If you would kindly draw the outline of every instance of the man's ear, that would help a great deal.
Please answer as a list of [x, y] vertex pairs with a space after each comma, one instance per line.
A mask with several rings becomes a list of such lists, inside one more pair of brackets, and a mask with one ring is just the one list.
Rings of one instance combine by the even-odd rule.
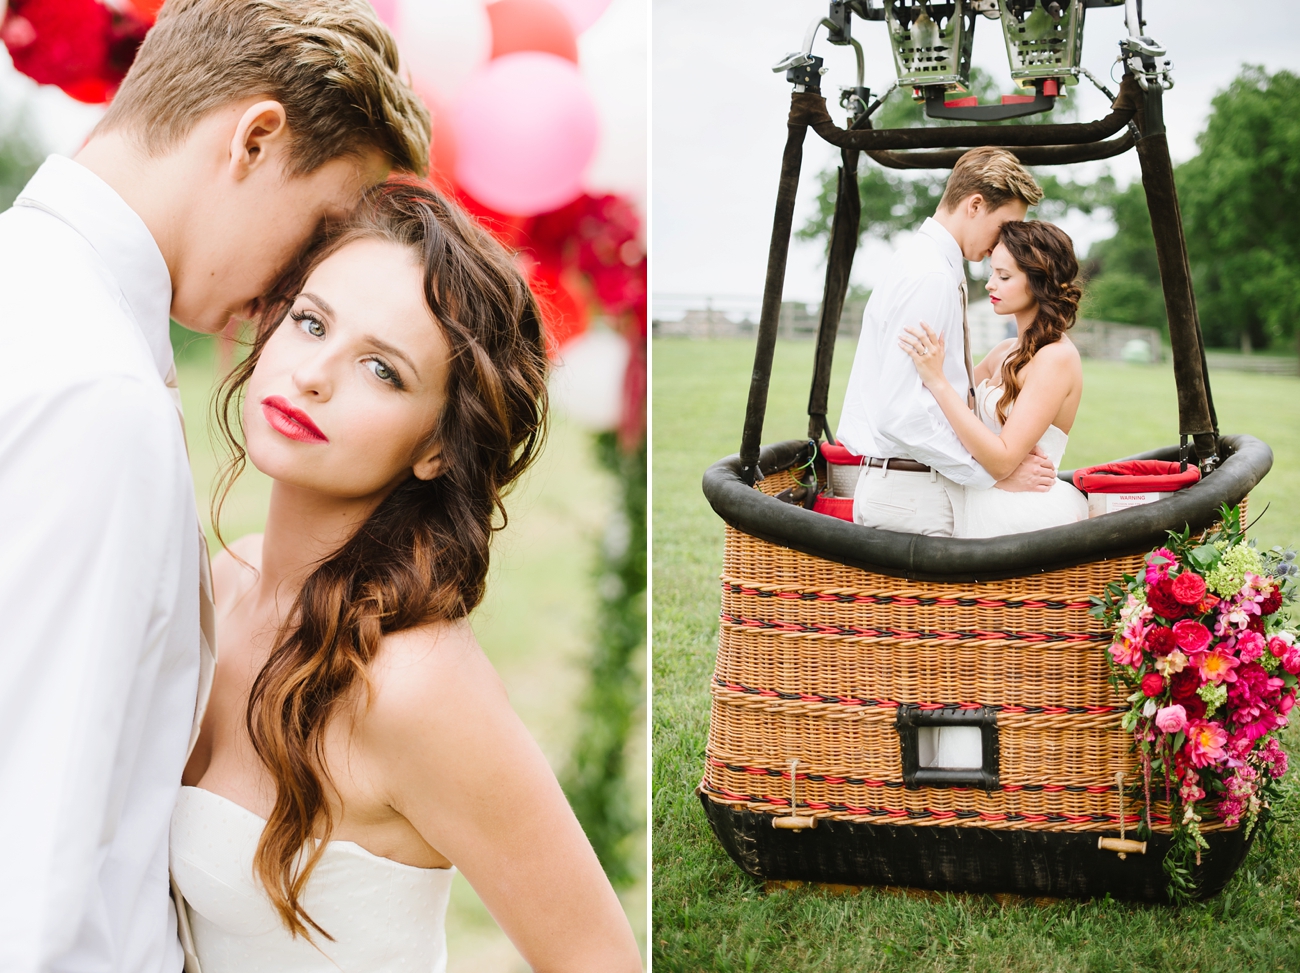
[[238, 121], [230, 143], [230, 174], [237, 180], [241, 180], [257, 169], [269, 165], [269, 160], [284, 153], [288, 146], [287, 116], [283, 104], [274, 100], [263, 100], [248, 107]]
[[414, 476], [420, 480], [429, 481], [440, 475], [443, 469], [443, 464], [441, 454], [441, 444], [435, 444], [427, 449], [423, 454], [418, 457], [412, 467]]
[[969, 218], [973, 219], [979, 216], [987, 207], [986, 201], [982, 195], [978, 192], [970, 195], [965, 201], [965, 215]]

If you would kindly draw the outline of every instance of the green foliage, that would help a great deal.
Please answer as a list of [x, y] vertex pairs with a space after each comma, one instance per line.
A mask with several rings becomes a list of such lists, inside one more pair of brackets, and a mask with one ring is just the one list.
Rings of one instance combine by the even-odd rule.
[[45, 154], [40, 144], [33, 121], [25, 105], [3, 107], [3, 116], [0, 120], [0, 210], [8, 209], [14, 200], [42, 162]]
[[1285, 70], [1270, 74], [1259, 66], [1247, 66], [1215, 99], [1205, 131], [1198, 137], [1199, 155], [1178, 168], [1178, 186], [1204, 330], [1214, 343], [1231, 343], [1245, 332], [1256, 347], [1290, 342], [1296, 335], [1300, 309], [1300, 157], [1300, 122], [1295, 107], [1300, 98], [1300, 75]]
[[[723, 526], [698, 489], [706, 466], [738, 448], [753, 353], [752, 341], [692, 341], [661, 339], [654, 346], [654, 472], [653, 943], [655, 971], [742, 970], [831, 973], [866, 970], [905, 973], [1067, 973], [1137, 969], [1154, 973], [1224, 973], [1300, 969], [1300, 773], [1293, 770], [1282, 782], [1290, 791], [1267, 847], [1259, 842], [1224, 892], [1210, 901], [1175, 909], [1098, 901], [1036, 904], [972, 895], [904, 896], [873, 888], [837, 896], [815, 888], [770, 892], [738, 869], [713, 837], [694, 791], [703, 769], [710, 700], [709, 687], [717, 646]], [[1169, 368], [1085, 361], [1085, 392], [1064, 466], [1099, 463], [1176, 441], [1176, 400]], [[1264, 546], [1300, 536], [1300, 378], [1214, 372], [1215, 396], [1224, 428], [1259, 436], [1275, 449], [1275, 469], [1251, 493], [1252, 512], [1275, 498], [1268, 516], [1250, 530]], [[814, 344], [780, 340], [776, 350], [764, 442], [802, 435]], [[838, 344], [829, 401], [841, 403], [854, 344]], [[1282, 741], [1293, 755], [1300, 752], [1300, 733], [1293, 725]]]
[[[1213, 99], [1211, 115], [1198, 139], [1199, 155], [1177, 167], [1175, 174], [1202, 329], [1208, 345], [1233, 346], [1247, 339], [1253, 347], [1285, 346], [1297, 337], [1296, 321], [1300, 314], [1300, 222], [1294, 218], [1300, 203], [1300, 124], [1293, 107], [1300, 94], [1300, 76], [1285, 70], [1270, 74], [1260, 67], [1245, 67], [1234, 81]], [[1086, 291], [1085, 316], [1126, 323], [1165, 327], [1164, 305], [1144, 191], [1139, 180], [1114, 197], [1115, 236], [1094, 246], [1088, 259], [1097, 272]]]
[[647, 453], [645, 442], [632, 454], [619, 449], [615, 433], [604, 433], [595, 438], [596, 453], [601, 465], [615, 476], [619, 502], [613, 511], [598, 558], [596, 585], [599, 600], [593, 644], [588, 663], [589, 682], [580, 706], [581, 730], [564, 783], [566, 793], [611, 882], [625, 884], [635, 877], [627, 845], [639, 827], [630, 805], [625, 768], [627, 746], [634, 719], [644, 700], [637, 655], [645, 643]]

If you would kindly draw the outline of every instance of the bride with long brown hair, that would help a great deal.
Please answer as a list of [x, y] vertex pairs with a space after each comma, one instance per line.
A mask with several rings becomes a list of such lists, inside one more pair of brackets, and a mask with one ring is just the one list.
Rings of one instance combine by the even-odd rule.
[[[1078, 283], [1079, 265], [1069, 236], [1053, 224], [1041, 221], [1010, 221], [1001, 226], [999, 240], [990, 256], [991, 275], [986, 286], [996, 314], [1014, 316], [1017, 334], [994, 347], [973, 370], [975, 409], [969, 407], [965, 393], [957, 393], [943, 373], [944, 340], [925, 323], [906, 328], [899, 342], [915, 364], [925, 387], [931, 392], [965, 448], [997, 481], [1012, 472], [1036, 446], [1059, 470], [1082, 397], [1083, 377], [1079, 352], [1066, 334], [1075, 322], [1082, 293]], [[964, 510], [959, 537], [981, 537], [1020, 533], [1088, 519], [1087, 501], [1072, 485], [1058, 478], [1047, 492], [1008, 493], [999, 489], [964, 489]]]
[[239, 469], [245, 458], [274, 480], [265, 534], [238, 539], [212, 563], [221, 657], [204, 721], [173, 819], [171, 857], [189, 969], [210, 973], [443, 970], [446, 962], [443, 922], [453, 867], [461, 871], [534, 970], [639, 970], [638, 952], [623, 911], [541, 752], [514, 712], [465, 618], [483, 600], [492, 533], [506, 522], [502, 495], [538, 455], [546, 419], [546, 355], [535, 302], [508, 254], [471, 221], [426, 188], [392, 182], [374, 191], [349, 223], [331, 232], [285, 279], [264, 308], [251, 353], [226, 382], [220, 413]]

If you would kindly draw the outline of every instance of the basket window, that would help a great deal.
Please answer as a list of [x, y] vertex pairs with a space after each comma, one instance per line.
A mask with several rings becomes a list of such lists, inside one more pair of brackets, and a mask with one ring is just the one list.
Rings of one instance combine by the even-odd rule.
[[986, 707], [957, 707], [923, 708], [917, 704], [903, 704], [898, 707], [896, 726], [900, 739], [903, 781], [909, 789], [925, 787], [975, 787], [991, 791], [999, 787], [999, 750], [996, 712]]
[[922, 726], [917, 728], [919, 768], [962, 769], [979, 769], [983, 767], [983, 749], [981, 728], [973, 726]]

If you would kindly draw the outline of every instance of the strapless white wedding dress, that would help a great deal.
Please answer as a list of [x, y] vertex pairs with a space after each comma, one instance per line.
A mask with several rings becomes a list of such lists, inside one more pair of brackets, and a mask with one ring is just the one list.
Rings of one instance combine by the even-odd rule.
[[[957, 537], [990, 537], [1032, 531], [1077, 522], [1088, 518], [1087, 502], [1083, 494], [1066, 481], [1056, 479], [1049, 491], [1012, 493], [996, 489], [965, 489], [965, 511]], [[982, 379], [975, 391], [976, 414], [987, 427], [997, 434], [1002, 430], [996, 411], [1003, 389]], [[1068, 434], [1051, 424], [1040, 438], [1038, 445], [1055, 467], [1059, 469], [1068, 444]]]
[[210, 791], [183, 786], [172, 818], [170, 858], [173, 877], [184, 898], [202, 973], [418, 973], [444, 973], [446, 967], [445, 918], [454, 870], [417, 868], [376, 856], [349, 841], [330, 841], [306, 887], [301, 903], [314, 920], [334, 938], [332, 942], [313, 932], [314, 943], [291, 936], [252, 873], [253, 856], [266, 822], [252, 812]]

